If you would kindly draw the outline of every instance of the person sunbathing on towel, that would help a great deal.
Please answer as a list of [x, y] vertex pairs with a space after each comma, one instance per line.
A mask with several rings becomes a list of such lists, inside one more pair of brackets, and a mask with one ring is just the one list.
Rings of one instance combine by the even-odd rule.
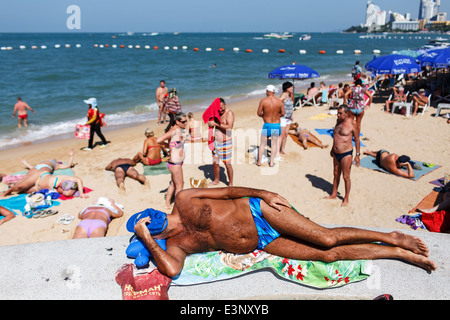
[[[137, 235], [152, 255], [160, 272], [166, 276], [173, 277], [179, 274], [182, 269], [185, 258], [189, 254], [221, 250], [238, 254], [250, 253], [257, 249], [286, 258], [302, 260], [314, 260], [328, 262], [339, 260], [380, 259], [400, 259], [431, 271], [437, 268], [436, 264], [429, 259], [429, 251], [426, 245], [420, 238], [395, 231], [390, 233], [386, 233], [346, 227], [328, 228], [318, 225], [294, 210], [286, 199], [275, 193], [269, 191], [240, 187], [226, 187], [222, 188], [185, 189], [177, 194], [172, 212], [168, 214], [154, 210], [148, 210], [148, 216], [136, 214], [134, 229]], [[155, 239], [166, 239], [166, 251], [161, 248]], [[381, 242], [389, 245], [378, 245], [373, 242]]]
[[[3, 193], [3, 196], [7, 196], [13, 193], [32, 193], [44, 189], [53, 190], [58, 193], [67, 197], [78, 196], [81, 198], [88, 198], [88, 196], [84, 194], [84, 189], [82, 181], [79, 177], [63, 175], [53, 175], [48, 172], [37, 172], [37, 179], [33, 174], [34, 183], [30, 188], [29, 183], [33, 178], [27, 175]], [[36, 170], [34, 168], [29, 171]]]
[[[404, 155], [400, 156], [394, 153], [390, 153], [386, 150], [382, 149], [378, 151], [373, 151], [367, 150], [362, 153], [376, 158], [376, 163], [379, 167], [383, 168], [389, 172], [402, 177], [409, 178], [414, 178], [414, 172], [412, 167], [410, 163], [410, 158]], [[402, 167], [406, 167], [407, 171], [401, 169]]]
[[323, 149], [328, 147], [328, 145], [323, 145], [318, 139], [313, 136], [309, 130], [300, 128], [297, 122], [292, 124], [291, 124], [290, 128], [289, 133], [294, 135], [298, 137], [299, 140], [302, 144], [304, 149], [308, 149], [308, 143], [306, 142], [310, 142], [314, 144]]
[[106, 166], [105, 170], [112, 171], [114, 172], [117, 185], [121, 191], [125, 191], [124, 180], [127, 176], [141, 183], [150, 188], [150, 183], [144, 175], [138, 173], [134, 167], [137, 163], [131, 159], [127, 158], [119, 158], [114, 160]]
[[73, 161], [73, 148], [69, 153], [70, 158], [68, 164], [62, 164], [58, 162], [54, 159], [46, 160], [41, 162], [35, 166], [30, 165], [24, 158], [20, 161], [29, 169], [25, 175], [11, 186], [2, 196], [7, 196], [14, 192], [21, 193], [30, 193], [36, 191], [35, 185], [40, 176], [44, 174], [53, 174], [54, 171], [58, 169], [63, 169], [70, 168], [74, 166]]
[[98, 200], [85, 208], [79, 213], [78, 218], [82, 221], [77, 225], [72, 239], [100, 237], [105, 237], [108, 227], [108, 226], [112, 219], [122, 217], [124, 213], [124, 209], [123, 205], [115, 203], [115, 201], [101, 196]]

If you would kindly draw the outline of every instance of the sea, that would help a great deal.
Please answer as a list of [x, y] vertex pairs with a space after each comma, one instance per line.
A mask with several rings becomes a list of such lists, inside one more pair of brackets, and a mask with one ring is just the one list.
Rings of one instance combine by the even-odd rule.
[[[416, 50], [436, 36], [428, 34], [384, 34], [377, 37], [363, 37], [359, 34], [329, 33], [311, 33], [311, 39], [307, 41], [298, 40], [302, 33], [292, 33], [293, 37], [289, 39], [264, 38], [264, 33], [123, 33], [0, 33], [0, 150], [28, 144], [61, 139], [74, 138], [75, 125], [86, 123], [87, 105], [82, 101], [91, 97], [97, 97], [100, 111], [106, 114], [107, 130], [138, 125], [157, 118], [158, 107], [155, 98], [155, 92], [161, 80], [165, 80], [167, 88], [176, 88], [184, 112], [205, 110], [216, 97], [222, 97], [229, 103], [245, 99], [263, 97], [268, 83], [280, 88], [284, 80], [268, 79], [268, 73], [277, 67], [294, 63], [308, 66], [320, 74], [320, 78], [293, 81], [296, 91], [304, 89], [313, 81], [318, 85], [321, 80], [327, 85], [351, 80], [351, 69], [357, 60], [363, 66], [377, 55], [385, 55], [405, 49]], [[37, 114], [29, 113], [29, 127], [17, 128], [17, 117], [11, 118], [18, 95], [35, 110]]]

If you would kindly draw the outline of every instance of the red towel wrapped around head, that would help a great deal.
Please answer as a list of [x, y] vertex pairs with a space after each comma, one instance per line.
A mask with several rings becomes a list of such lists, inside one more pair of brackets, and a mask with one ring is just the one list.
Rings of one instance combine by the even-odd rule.
[[[212, 103], [205, 111], [202, 116], [203, 120], [205, 124], [209, 121], [214, 120], [215, 122], [220, 124], [220, 110], [221, 106], [220, 102], [220, 98], [216, 98]], [[214, 145], [213, 128], [209, 126], [208, 137], [208, 147], [212, 150], [214, 149]]]

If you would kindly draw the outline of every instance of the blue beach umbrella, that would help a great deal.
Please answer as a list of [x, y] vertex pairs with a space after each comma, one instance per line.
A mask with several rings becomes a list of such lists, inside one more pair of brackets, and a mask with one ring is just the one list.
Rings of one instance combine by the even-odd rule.
[[419, 63], [421, 66], [439, 68], [448, 68], [450, 65], [450, 48], [438, 48], [440, 49], [435, 49], [429, 50], [424, 53], [416, 58], [416, 59]]
[[288, 65], [282, 66], [277, 68], [273, 70], [268, 74], [268, 78], [273, 79], [304, 79], [315, 78], [320, 77], [319, 73], [307, 66], [303, 65]]
[[377, 75], [380, 74], [395, 74], [393, 75], [402, 74], [417, 73], [421, 71], [421, 68], [419, 64], [415, 62], [414, 58], [408, 56], [395, 54], [383, 56], [374, 59], [365, 65], [365, 69]]

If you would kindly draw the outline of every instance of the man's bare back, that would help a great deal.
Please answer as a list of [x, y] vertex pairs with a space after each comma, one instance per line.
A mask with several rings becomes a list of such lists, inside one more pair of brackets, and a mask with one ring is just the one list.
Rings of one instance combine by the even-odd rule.
[[265, 98], [261, 99], [258, 110], [258, 116], [262, 117], [265, 123], [280, 123], [280, 117], [284, 116], [285, 112], [284, 110], [284, 106], [281, 100], [274, 96], [270, 95]]

